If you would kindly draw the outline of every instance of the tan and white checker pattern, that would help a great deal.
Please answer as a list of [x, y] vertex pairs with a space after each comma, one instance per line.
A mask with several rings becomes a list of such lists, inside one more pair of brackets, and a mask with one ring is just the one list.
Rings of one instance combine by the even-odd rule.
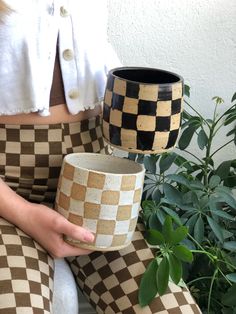
[[79, 286], [97, 313], [102, 314], [182, 314], [200, 314], [201, 312], [188, 290], [170, 283], [166, 294], [161, 297], [157, 295], [150, 305], [143, 308], [138, 305], [138, 288], [140, 283], [141, 277], [149, 263], [155, 255], [155, 251], [149, 248], [142, 234], [144, 230], [143, 225], [138, 224], [131, 244], [127, 247], [115, 252], [96, 252], [92, 253], [87, 256], [81, 256], [74, 258], [67, 258], [70, 264]]
[[98, 116], [94, 118], [74, 123], [62, 123], [46, 125], [8, 125], [0, 124], [0, 177], [14, 190], [20, 195], [29, 200], [36, 202], [53, 202], [55, 197], [59, 175], [63, 158], [66, 154], [74, 152], [94, 152], [109, 153], [108, 149], [108, 145], [104, 145], [101, 129], [101, 118]]
[[104, 99], [103, 114], [103, 135], [106, 141], [119, 148], [125, 150], [132, 152], [151, 153], [161, 153], [174, 147], [176, 143], [181, 123], [181, 115], [183, 100], [183, 82], [181, 79], [175, 83], [161, 84], [144, 84], [123, 79], [115, 76], [109, 75]]
[[0, 218], [0, 314], [42, 314], [51, 313], [51, 307], [53, 288], [53, 282], [54, 264], [52, 259], [47, 253], [47, 252], [28, 236], [16, 227], [6, 221], [2, 218]]
[[[64, 159], [58, 186], [58, 190], [56, 198], [56, 210], [71, 222], [88, 229], [95, 234], [95, 242], [91, 245], [67, 238], [67, 241], [81, 247], [94, 248], [101, 250], [112, 250], [121, 248], [129, 244], [133, 235], [138, 218], [144, 178], [144, 171], [131, 174], [117, 174], [101, 172], [80, 168], [72, 165]], [[115, 157], [108, 162], [117, 162]]]
[[[100, 116], [91, 119], [74, 123], [66, 123], [50, 125], [8, 125], [0, 124], [0, 177], [16, 192], [27, 199], [34, 202], [42, 202], [52, 207], [54, 202], [61, 165], [64, 155], [68, 153], [81, 151], [109, 153], [108, 146], [104, 144], [101, 132], [101, 123]], [[52, 259], [39, 245], [13, 225], [0, 218], [0, 314], [41, 314], [51, 313], [53, 266]]]

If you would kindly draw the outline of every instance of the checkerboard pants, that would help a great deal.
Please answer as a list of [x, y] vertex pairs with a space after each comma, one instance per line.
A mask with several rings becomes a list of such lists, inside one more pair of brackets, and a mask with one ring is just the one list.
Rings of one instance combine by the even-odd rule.
[[[0, 174], [3, 180], [16, 192], [32, 202], [41, 202], [53, 205], [62, 160], [65, 154], [82, 151], [108, 153], [108, 147], [104, 147], [104, 143], [102, 139], [99, 116], [94, 119], [78, 123], [30, 126], [0, 125]], [[161, 297], [157, 296], [150, 305], [142, 309], [138, 304], [138, 285], [146, 266], [155, 254], [147, 245], [143, 237], [143, 225], [138, 225], [131, 245], [119, 251], [102, 253], [95, 252], [87, 256], [76, 257], [67, 259], [76, 278], [78, 284], [98, 313], [112, 314], [117, 313], [130, 314], [134, 313], [147, 314], [151, 313], [170, 314], [185, 313], [183, 314], [201, 313], [188, 290], [170, 284], [167, 293]], [[53, 260], [42, 247], [13, 225], [0, 217], [0, 314], [32, 314], [50, 313], [53, 289]]]
[[150, 249], [143, 237], [144, 227], [142, 224], [138, 224], [132, 240], [132, 243], [127, 247], [115, 252], [94, 252], [87, 256], [73, 257], [68, 258], [73, 272], [79, 286], [98, 314], [122, 314], [200, 314], [201, 312], [187, 288], [182, 288], [170, 282], [166, 293], [161, 297], [157, 295], [149, 305], [141, 308], [138, 303], [138, 290], [141, 278], [148, 264], [153, 258], [155, 254], [154, 250]]
[[[108, 153], [108, 148], [104, 146], [101, 131], [100, 116], [89, 120], [73, 123], [46, 125], [0, 125], [0, 176], [12, 189], [25, 198], [33, 202], [44, 203], [52, 207], [54, 202], [58, 179], [63, 158], [65, 154], [76, 152], [95, 152]], [[0, 314], [32, 314], [51, 313], [51, 305], [53, 289], [53, 282], [54, 264], [52, 259], [42, 247], [18, 228], [0, 217]]]

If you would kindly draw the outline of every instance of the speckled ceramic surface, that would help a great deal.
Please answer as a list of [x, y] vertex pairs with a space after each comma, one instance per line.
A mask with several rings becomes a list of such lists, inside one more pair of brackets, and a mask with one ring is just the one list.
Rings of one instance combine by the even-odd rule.
[[139, 212], [145, 170], [143, 166], [133, 161], [118, 157], [92, 153], [75, 153], [66, 155], [64, 158], [59, 181], [56, 199], [56, 210], [64, 216], [71, 222], [88, 229], [95, 234], [95, 240], [92, 246], [66, 237], [66, 241], [80, 247], [105, 251], [117, 250], [130, 244], [136, 225]]
[[158, 69], [137, 67], [122, 67], [111, 70], [108, 75], [107, 83], [104, 100], [102, 125], [103, 127], [103, 135], [106, 141], [112, 145], [126, 151], [138, 153], [161, 153], [174, 147], [177, 140], [181, 122], [181, 115], [183, 99], [183, 81], [182, 77], [176, 74]]

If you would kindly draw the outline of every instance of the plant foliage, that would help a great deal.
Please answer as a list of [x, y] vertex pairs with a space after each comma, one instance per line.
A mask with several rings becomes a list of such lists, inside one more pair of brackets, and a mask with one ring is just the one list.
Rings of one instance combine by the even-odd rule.
[[[159, 155], [143, 155], [129, 154], [129, 158], [145, 164], [146, 172], [142, 205], [141, 218], [146, 228], [146, 239], [149, 244], [157, 248], [155, 258], [148, 267], [142, 278], [139, 293], [139, 301], [141, 306], [148, 304], [158, 292], [160, 296], [165, 293], [169, 280], [179, 285], [184, 280], [204, 313], [236, 313], [236, 202], [235, 198], [236, 182], [236, 159], [228, 159], [227, 154], [223, 154], [228, 146], [235, 150], [236, 140], [236, 92], [232, 98], [232, 102], [229, 108], [221, 113], [225, 102], [219, 97], [213, 97], [214, 108], [212, 118], [205, 118], [185, 100], [185, 109], [182, 115], [182, 130], [176, 149], [170, 152]], [[218, 165], [216, 157], [219, 153], [226, 158]], [[188, 97], [190, 89], [187, 85], [184, 91]], [[216, 140], [221, 138], [221, 144], [216, 147]]]

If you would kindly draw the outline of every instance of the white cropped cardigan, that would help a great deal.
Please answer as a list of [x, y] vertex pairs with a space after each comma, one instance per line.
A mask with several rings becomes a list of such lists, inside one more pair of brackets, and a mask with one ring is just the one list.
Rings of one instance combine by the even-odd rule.
[[103, 99], [106, 80], [106, 75], [109, 69], [120, 65], [118, 58], [107, 41], [106, 0], [7, 0], [6, 2], [12, 9], [11, 13], [0, 17], [0, 115], [11, 115], [19, 113], [38, 112], [42, 115], [49, 115], [49, 101], [57, 43], [57, 38], [59, 45], [59, 55], [66, 100], [68, 109], [72, 115], [89, 108], [92, 108]]

